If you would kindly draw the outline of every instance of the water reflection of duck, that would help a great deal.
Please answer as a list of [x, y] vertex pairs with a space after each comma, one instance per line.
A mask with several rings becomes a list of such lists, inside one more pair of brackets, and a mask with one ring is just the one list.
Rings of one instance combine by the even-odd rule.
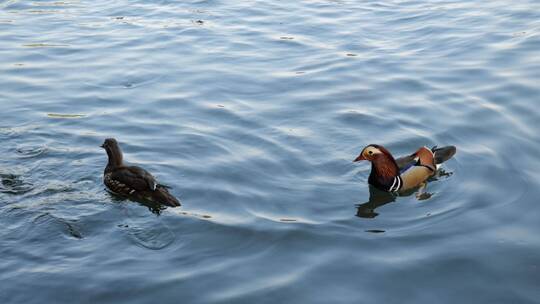
[[383, 191], [397, 193], [409, 190], [417, 187], [423, 185], [426, 180], [436, 174], [438, 164], [442, 163], [451, 158], [456, 152], [456, 147], [450, 146], [439, 148], [435, 147], [431, 149], [424, 147], [420, 148], [413, 154], [395, 159], [388, 150], [379, 145], [372, 144], [365, 147], [360, 154], [354, 161], [366, 160], [371, 162], [372, 166], [371, 172], [368, 181], [369, 184]]
[[[369, 184], [369, 200], [364, 203], [356, 205], [357, 211], [356, 216], [364, 218], [373, 218], [379, 215], [379, 213], [375, 212], [375, 209], [387, 204], [395, 201], [398, 196], [407, 196], [411, 195], [416, 192], [416, 197], [420, 200], [422, 200], [430, 198], [432, 194], [427, 192], [421, 191], [417, 192], [415, 188], [400, 192], [399, 195], [386, 191], [381, 190]], [[447, 172], [442, 169], [438, 169], [436, 174], [428, 179], [428, 181], [435, 180], [441, 177], [448, 176], [452, 175], [452, 172]]]
[[357, 210], [356, 216], [364, 218], [373, 218], [379, 215], [375, 210], [377, 208], [384, 205], [395, 201], [396, 196], [394, 194], [384, 191], [378, 189], [371, 185], [369, 187], [369, 201], [363, 204], [359, 204], [356, 206]]
[[113, 137], [105, 140], [101, 147], [106, 150], [108, 157], [108, 163], [104, 171], [104, 183], [111, 192], [133, 200], [160, 204], [174, 207], [180, 206], [180, 202], [173, 196], [168, 191], [166, 186], [159, 184], [151, 174], [142, 168], [135, 166], [125, 166], [123, 163], [123, 156], [120, 148], [117, 142]]

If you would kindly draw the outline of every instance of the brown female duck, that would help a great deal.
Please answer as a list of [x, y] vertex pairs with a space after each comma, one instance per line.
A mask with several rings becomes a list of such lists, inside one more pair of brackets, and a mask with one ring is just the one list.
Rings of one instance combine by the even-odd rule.
[[151, 174], [142, 168], [135, 166], [127, 166], [123, 164], [123, 156], [117, 141], [113, 138], [107, 138], [101, 146], [106, 150], [108, 157], [108, 163], [104, 171], [104, 183], [109, 190], [114, 193], [138, 201], [146, 201], [174, 207], [180, 206], [180, 202], [173, 196], [169, 193], [166, 186], [159, 184]]
[[417, 151], [410, 155], [395, 159], [387, 149], [379, 145], [372, 144], [365, 147], [360, 154], [353, 162], [366, 160], [371, 162], [372, 167], [368, 182], [370, 184], [381, 190], [389, 192], [398, 192], [408, 190], [419, 186], [436, 173], [437, 165], [444, 162], [452, 157], [456, 152], [456, 147], [450, 146], [439, 148], [435, 147], [431, 149], [424, 147], [419, 148]]

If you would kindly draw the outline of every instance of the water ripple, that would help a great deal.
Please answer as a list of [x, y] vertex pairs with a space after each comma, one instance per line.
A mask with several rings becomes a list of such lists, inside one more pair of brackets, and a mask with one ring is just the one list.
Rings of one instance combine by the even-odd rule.
[[[538, 297], [537, 218], [539, 134], [538, 125], [540, 9], [537, 1], [493, 1], [482, 3], [459, 1], [373, 1], [321, 0], [304, 2], [203, 0], [179, 1], [7, 1], [0, 3], [1, 140], [0, 235], [2, 303], [70, 302], [75, 296], [83, 302], [118, 303], [172, 302], [180, 297], [191, 303], [268, 302], [349, 303], [353, 302], [390, 303], [405, 297], [413, 303], [498, 302], [533, 303]], [[421, 145], [456, 145], [459, 153], [441, 168], [448, 173], [430, 181], [424, 196], [370, 197], [368, 165], [351, 161], [367, 143], [380, 143], [397, 155], [409, 154]], [[106, 192], [101, 179], [107, 156], [99, 146], [105, 137], [117, 137], [128, 162], [144, 166], [183, 200], [183, 207], [158, 209], [114, 197]], [[447, 286], [461, 286], [459, 292]]]

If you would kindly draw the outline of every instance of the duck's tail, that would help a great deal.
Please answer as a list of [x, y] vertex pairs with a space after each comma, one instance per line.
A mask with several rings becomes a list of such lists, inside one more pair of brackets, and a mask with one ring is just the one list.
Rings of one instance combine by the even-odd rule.
[[447, 146], [439, 148], [435, 145], [431, 150], [434, 154], [434, 159], [436, 164], [440, 164], [448, 160], [453, 157], [457, 150], [455, 146]]
[[153, 193], [153, 198], [152, 196], [153, 201], [154, 201], [161, 204], [173, 207], [176, 207], [181, 205], [178, 199], [177, 199], [172, 195], [168, 192], [167, 187], [165, 187], [161, 185], [157, 185], [156, 189]]

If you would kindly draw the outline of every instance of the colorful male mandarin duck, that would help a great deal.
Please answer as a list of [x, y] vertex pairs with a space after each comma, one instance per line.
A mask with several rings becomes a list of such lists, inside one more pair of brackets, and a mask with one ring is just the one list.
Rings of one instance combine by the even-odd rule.
[[398, 192], [408, 190], [422, 185], [427, 179], [435, 174], [437, 170], [437, 165], [444, 162], [452, 157], [456, 152], [455, 146], [449, 146], [440, 148], [434, 147], [430, 149], [426, 147], [421, 147], [417, 151], [410, 155], [395, 159], [387, 149], [379, 145], [372, 144], [365, 147], [360, 154], [353, 162], [366, 160], [371, 162], [372, 167], [368, 182], [375, 187], [381, 190], [389, 192]]
[[151, 174], [142, 168], [135, 166], [127, 166], [123, 164], [123, 156], [117, 141], [113, 138], [107, 138], [101, 146], [106, 150], [108, 157], [108, 163], [104, 171], [104, 183], [109, 190], [114, 193], [137, 201], [145, 201], [169, 206], [173, 207], [180, 206], [180, 202], [173, 196], [169, 193], [166, 186], [159, 184]]

